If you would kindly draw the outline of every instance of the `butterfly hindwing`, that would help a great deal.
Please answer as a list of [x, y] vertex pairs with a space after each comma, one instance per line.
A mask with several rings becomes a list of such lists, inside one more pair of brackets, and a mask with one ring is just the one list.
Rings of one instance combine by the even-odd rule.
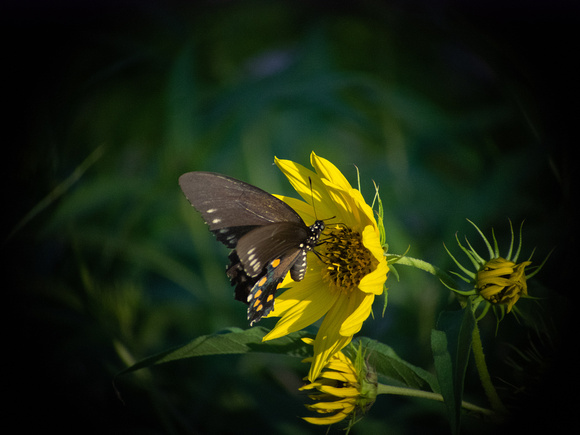
[[240, 238], [236, 247], [237, 253], [242, 264], [246, 272], [249, 276], [257, 276], [267, 264], [277, 258], [283, 258], [287, 252], [299, 249], [304, 249], [304, 244], [300, 241], [304, 241], [308, 238], [309, 232], [308, 227], [290, 222], [286, 222], [267, 225], [255, 228], [252, 231]]
[[296, 249], [281, 258], [277, 258], [267, 263], [257, 275], [252, 277], [247, 274], [240, 260], [236, 251], [232, 251], [229, 256], [230, 264], [227, 270], [227, 274], [235, 288], [235, 299], [243, 302], [248, 305], [248, 319], [252, 324], [258, 321], [272, 310], [274, 306], [274, 298], [280, 284], [286, 276], [290, 269], [292, 277], [294, 268], [298, 264], [303, 270], [305, 267], [305, 260], [306, 252], [300, 249]]
[[248, 311], [248, 318], [251, 326], [272, 311], [274, 307], [274, 300], [276, 292], [287, 274], [302, 251], [297, 249], [285, 257], [271, 261], [264, 269], [263, 273], [259, 276], [256, 282], [247, 295]]

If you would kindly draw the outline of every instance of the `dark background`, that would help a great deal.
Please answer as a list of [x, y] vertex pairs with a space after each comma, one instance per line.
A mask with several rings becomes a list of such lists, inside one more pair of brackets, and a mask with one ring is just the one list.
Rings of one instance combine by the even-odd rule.
[[[575, 328], [568, 320], [577, 298], [572, 282], [576, 236], [572, 194], [578, 109], [577, 44], [578, 9], [573, 2], [427, 1], [343, 2], [226, 1], [4, 2], [0, 9], [3, 46], [5, 240], [3, 246], [6, 283], [5, 352], [9, 419], [24, 434], [50, 428], [66, 433], [325, 433], [301, 421], [304, 398], [296, 392], [306, 367], [298, 361], [265, 355], [183, 361], [115, 379], [115, 374], [140, 358], [230, 326], [245, 327], [244, 308], [233, 300], [223, 269], [227, 252], [213, 240], [178, 189], [177, 177], [188, 170], [208, 170], [227, 173], [275, 193], [292, 193], [272, 163], [274, 155], [307, 165], [311, 149], [334, 162], [356, 186], [355, 164], [360, 169], [363, 195], [371, 200], [373, 179], [381, 186], [390, 251], [424, 259], [446, 269], [454, 268], [442, 246], [443, 242], [461, 259], [454, 237], [456, 232], [481, 249], [477, 234], [465, 219], [473, 220], [489, 237], [493, 227], [503, 253], [509, 242], [509, 218], [517, 229], [525, 218], [522, 260], [534, 251], [534, 265], [555, 249], [544, 269], [530, 283], [530, 293], [547, 298], [518, 304], [536, 313], [535, 327], [507, 318], [494, 338], [494, 320], [486, 322], [486, 350], [494, 379], [507, 401], [522, 411], [507, 427], [558, 427], [573, 416], [565, 392], [573, 391]], [[401, 280], [389, 279], [389, 305], [384, 319], [368, 320], [362, 333], [386, 342], [411, 363], [431, 369], [428, 334], [441, 310], [452, 305], [448, 292], [431, 277], [400, 268]], [[382, 396], [353, 433], [448, 433], [442, 405]], [[467, 372], [466, 398], [481, 401], [474, 371]], [[487, 433], [489, 427], [466, 418], [465, 433]], [[539, 354], [519, 361], [510, 344], [526, 353], [532, 341]]]

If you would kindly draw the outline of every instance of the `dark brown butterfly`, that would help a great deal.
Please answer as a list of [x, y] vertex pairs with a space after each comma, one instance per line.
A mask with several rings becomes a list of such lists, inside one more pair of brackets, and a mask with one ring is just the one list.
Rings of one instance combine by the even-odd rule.
[[230, 263], [227, 268], [227, 275], [235, 289], [235, 299], [248, 304], [248, 319], [252, 325], [273, 310], [275, 293], [289, 271], [293, 280], [300, 281], [305, 276], [307, 252], [312, 250], [317, 245], [321, 233], [324, 229], [324, 222], [317, 219], [311, 227], [307, 226], [299, 215], [287, 204], [257, 187], [224, 175], [208, 172], [190, 172], [182, 175], [179, 179], [180, 187], [191, 204], [201, 213], [211, 232], [215, 234], [218, 240], [228, 247], [233, 249], [229, 256]]

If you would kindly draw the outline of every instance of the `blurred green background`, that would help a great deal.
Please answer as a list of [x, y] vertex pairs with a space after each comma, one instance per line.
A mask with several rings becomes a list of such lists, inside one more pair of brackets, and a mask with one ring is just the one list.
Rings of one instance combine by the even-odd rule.
[[[463, 259], [453, 237], [457, 231], [481, 248], [479, 237], [465, 219], [473, 220], [490, 237], [492, 226], [504, 250], [509, 240], [509, 218], [516, 228], [525, 218], [523, 258], [536, 247], [536, 264], [557, 247], [545, 269], [530, 284], [530, 293], [575, 299], [571, 291], [573, 230], [570, 146], [578, 112], [567, 105], [576, 98], [577, 78], [569, 65], [578, 10], [570, 3], [419, 1], [257, 1], [151, 2], [7, 2], [2, 8], [6, 108], [4, 174], [6, 235], [3, 250], [8, 281], [5, 324], [9, 411], [23, 434], [51, 428], [63, 433], [120, 433], [155, 434], [326, 433], [302, 421], [305, 397], [297, 391], [308, 366], [290, 358], [254, 355], [187, 360], [116, 378], [116, 373], [144, 357], [230, 326], [246, 327], [245, 307], [234, 299], [224, 271], [228, 251], [215, 241], [176, 185], [179, 174], [198, 169], [225, 173], [275, 193], [293, 193], [273, 163], [274, 155], [308, 165], [311, 150], [333, 161], [356, 186], [356, 166], [360, 170], [363, 195], [372, 200], [374, 179], [380, 186], [390, 251], [421, 258], [445, 269], [453, 268], [442, 243]], [[542, 308], [544, 335], [506, 318], [495, 340], [493, 319], [486, 323], [486, 345], [494, 381], [513, 403], [542, 405], [544, 414], [561, 421], [566, 414], [551, 383], [554, 366], [569, 356], [555, 321], [565, 319], [565, 313]], [[411, 363], [432, 370], [429, 335], [440, 311], [454, 305], [448, 291], [431, 276], [400, 267], [401, 282], [389, 278], [389, 307], [381, 319], [379, 304], [361, 332], [388, 344]], [[448, 433], [443, 406], [418, 400], [381, 397], [354, 433]], [[509, 344], [529, 349], [528, 337], [541, 349], [539, 358], [519, 358]], [[486, 406], [470, 368], [466, 389], [467, 398]], [[465, 433], [485, 433], [487, 427], [466, 418]], [[534, 400], [548, 390], [551, 403]], [[557, 383], [569, 386], [566, 375], [558, 374]], [[505, 363], [515, 357], [518, 367]]]

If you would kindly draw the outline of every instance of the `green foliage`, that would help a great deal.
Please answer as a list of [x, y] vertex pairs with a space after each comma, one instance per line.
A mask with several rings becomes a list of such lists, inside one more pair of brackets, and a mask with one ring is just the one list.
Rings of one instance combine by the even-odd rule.
[[369, 363], [377, 372], [381, 376], [389, 383], [405, 386], [410, 388], [430, 390], [435, 392], [439, 392], [439, 388], [437, 380], [433, 374], [419, 367], [413, 365], [399, 357], [393, 349], [383, 343], [361, 336], [358, 340], [369, 355]]
[[274, 342], [261, 342], [268, 330], [259, 326], [245, 330], [234, 328], [218, 333], [198, 337], [187, 344], [173, 349], [167, 350], [145, 359], [125, 370], [121, 374], [127, 373], [158, 364], [166, 363], [177, 360], [203, 356], [241, 354], [253, 352], [261, 352], [305, 357], [309, 356], [306, 345], [299, 340], [307, 334], [301, 331], [282, 337]]
[[[235, 301], [224, 271], [228, 251], [217, 244], [179, 190], [177, 176], [190, 170], [211, 170], [237, 177], [274, 193], [290, 194], [290, 188], [272, 165], [274, 155], [306, 164], [310, 150], [333, 161], [354, 184], [359, 167], [362, 192], [370, 203], [378, 185], [388, 254], [407, 252], [445, 270], [453, 266], [441, 244], [451, 245], [455, 231], [466, 231], [466, 216], [483, 228], [502, 228], [507, 215], [515, 222], [527, 216], [528, 246], [551, 247], [566, 233], [564, 223], [571, 222], [560, 196], [547, 151], [539, 146], [535, 135], [536, 107], [527, 94], [499, 79], [507, 68], [500, 55], [492, 56], [467, 42], [442, 32], [439, 25], [402, 8], [370, 2], [330, 11], [321, 3], [243, 1], [171, 6], [149, 3], [127, 11], [102, 11], [93, 16], [57, 10], [35, 22], [34, 46], [22, 49], [27, 80], [22, 87], [27, 127], [19, 131], [9, 188], [19, 193], [7, 199], [10, 236], [3, 247], [7, 256], [9, 307], [18, 344], [11, 352], [22, 357], [13, 372], [21, 374], [23, 361], [39, 362], [16, 379], [22, 431], [38, 432], [34, 422], [61, 429], [64, 420], [70, 432], [185, 433], [230, 433], [233, 420], [238, 433], [324, 433], [295, 417], [304, 413], [297, 391], [307, 370], [296, 357], [306, 351], [299, 332], [277, 343], [261, 344], [261, 335], [274, 324], [266, 318], [260, 327], [246, 329], [245, 306]], [[401, 266], [388, 281], [389, 299], [383, 316], [367, 320], [360, 337], [384, 382], [443, 394], [455, 429], [462, 389], [472, 395], [474, 382], [464, 384], [469, 319], [463, 316], [458, 330], [444, 327], [430, 335], [440, 311], [459, 308], [434, 276]], [[448, 432], [448, 423], [431, 403], [409, 402], [378, 401], [352, 433], [370, 426], [374, 433]], [[504, 321], [505, 331], [486, 353], [497, 356], [521, 325]], [[493, 364], [509, 386], [516, 374], [500, 360]], [[431, 344], [437, 349], [434, 374]]]
[[475, 324], [475, 320], [470, 304], [464, 309], [452, 312], [445, 312], [441, 313], [436, 329], [432, 331], [431, 342], [437, 376], [448, 412], [452, 433], [457, 434], [460, 430], [460, 421], [465, 375], [471, 349], [472, 333]]

